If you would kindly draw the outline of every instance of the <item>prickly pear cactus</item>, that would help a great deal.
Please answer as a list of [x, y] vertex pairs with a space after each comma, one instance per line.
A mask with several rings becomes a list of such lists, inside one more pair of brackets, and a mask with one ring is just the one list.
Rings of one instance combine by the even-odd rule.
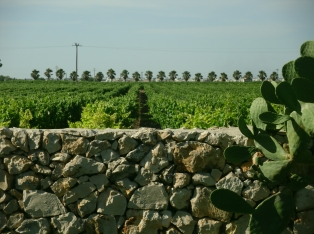
[[[251, 106], [250, 111], [253, 132], [246, 125], [244, 120], [241, 116], [238, 123], [239, 128], [243, 135], [254, 140], [255, 147], [231, 146], [224, 151], [224, 156], [228, 162], [237, 164], [249, 161], [253, 162], [252, 169], [256, 171], [256, 179], [269, 186], [280, 186], [281, 190], [277, 193], [269, 197], [262, 202], [254, 209], [247, 206], [245, 200], [234, 192], [224, 189], [218, 189], [213, 192], [210, 198], [212, 203], [218, 208], [230, 212], [251, 214], [249, 227], [252, 234], [275, 233], [281, 233], [287, 226], [294, 212], [295, 206], [293, 196], [293, 192], [303, 188], [307, 185], [314, 182], [314, 178], [297, 172], [296, 168], [301, 165], [309, 165], [314, 167], [314, 158], [313, 153], [308, 148], [310, 142], [314, 135], [314, 41], [308, 41], [301, 45], [301, 57], [284, 65], [283, 70], [284, 81], [277, 85], [275, 82], [263, 81], [261, 88], [261, 93], [263, 97], [258, 98], [254, 100]], [[280, 145], [272, 135], [281, 129], [285, 130], [289, 143], [288, 148]], [[285, 109], [284, 113], [278, 113], [272, 108], [272, 104], [283, 105]], [[256, 156], [256, 152], [264, 156], [263, 160]]]

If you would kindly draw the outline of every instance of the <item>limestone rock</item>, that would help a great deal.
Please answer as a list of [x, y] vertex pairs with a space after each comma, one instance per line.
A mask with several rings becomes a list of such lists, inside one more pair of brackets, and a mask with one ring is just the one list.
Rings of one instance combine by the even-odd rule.
[[172, 222], [182, 233], [187, 234], [192, 234], [195, 227], [196, 221], [194, 220], [193, 219], [192, 215], [187, 212], [183, 211], [177, 211], [174, 216]]
[[217, 208], [211, 203], [209, 198], [212, 191], [214, 191], [207, 187], [196, 187], [194, 193], [193, 198], [190, 200], [191, 202], [192, 215], [198, 218], [202, 218], [207, 216], [214, 219], [224, 222], [229, 222], [231, 218], [232, 213], [227, 212], [219, 209]]
[[9, 201], [3, 209], [3, 210], [6, 214], [11, 215], [11, 214], [19, 209], [19, 207], [18, 203], [16, 199], [13, 199]]
[[64, 194], [63, 199], [64, 204], [67, 205], [74, 202], [81, 198], [85, 198], [85, 197], [96, 189], [96, 187], [90, 182], [85, 182], [81, 184], [80, 184]]
[[237, 220], [233, 222], [227, 224], [226, 227], [226, 234], [240, 234], [244, 233], [245, 234], [249, 234], [249, 225], [250, 215], [246, 214]]
[[150, 182], [154, 182], [158, 181], [158, 177], [150, 170], [143, 167], [142, 167], [134, 180], [136, 182], [142, 186], [144, 186], [150, 183]]
[[220, 170], [214, 168], [214, 169], [211, 170], [211, 175], [215, 180], [216, 182], [219, 181], [220, 177], [221, 179], [222, 173]]
[[170, 202], [171, 206], [177, 209], [178, 210], [182, 210], [188, 208], [190, 200], [192, 193], [192, 191], [187, 189], [173, 189], [172, 192], [172, 194], [170, 198]]
[[113, 141], [121, 137], [124, 133], [122, 131], [118, 131], [114, 130], [115, 131], [109, 131], [111, 132], [105, 131], [99, 131], [96, 133], [95, 140], [104, 140]]
[[0, 139], [1, 137], [4, 138], [11, 138], [13, 135], [13, 131], [6, 127], [2, 127], [4, 128], [0, 128]]
[[78, 177], [82, 175], [87, 175], [100, 173], [105, 171], [107, 169], [106, 168], [105, 164], [96, 161], [92, 159], [86, 158], [78, 155], [65, 165], [62, 175], [65, 177]]
[[133, 138], [141, 141], [145, 144], [152, 145], [156, 145], [157, 141], [157, 133], [155, 129], [143, 128], [141, 129], [131, 136]]
[[143, 212], [143, 217], [138, 226], [139, 233], [148, 234], [158, 234], [158, 230], [162, 229], [162, 219], [157, 211], [147, 210]]
[[176, 141], [182, 142], [183, 141], [191, 141], [195, 140], [195, 138], [197, 134], [198, 133], [194, 131], [190, 132], [177, 130], [177, 132], [176, 130], [172, 136], [172, 140], [173, 139]]
[[26, 131], [24, 130], [17, 130], [19, 131], [14, 131], [13, 135], [11, 139], [12, 144], [17, 147], [26, 152], [28, 152], [29, 149], [28, 144], [28, 135]]
[[262, 185], [260, 181], [256, 180], [253, 181], [253, 182], [244, 189], [243, 188], [242, 195], [244, 197], [250, 199], [256, 202], [266, 198], [270, 195], [270, 191], [267, 187]]
[[43, 148], [47, 150], [49, 154], [55, 153], [57, 151], [61, 149], [61, 144], [60, 139], [61, 139], [59, 134], [47, 131], [44, 131], [43, 136]]
[[89, 129], [84, 129], [80, 130], [80, 136], [87, 138], [91, 138], [96, 136], [96, 131]]
[[112, 149], [106, 149], [101, 152], [101, 157], [103, 161], [103, 163], [109, 164], [108, 163], [117, 159], [119, 159], [120, 156], [119, 153], [118, 153]]
[[163, 170], [162, 171], [159, 177], [163, 183], [167, 184], [169, 185], [173, 183], [174, 173], [175, 169], [175, 165], [169, 165], [168, 167]]
[[64, 163], [58, 163], [54, 162], [50, 165], [50, 167], [54, 168], [52, 172], [51, 177], [53, 180], [57, 180], [62, 177], [63, 172], [65, 165]]
[[88, 140], [82, 137], [77, 137], [65, 134], [61, 134], [62, 144], [62, 148], [61, 152], [67, 153], [73, 155], [83, 155], [86, 153], [89, 142]]
[[129, 152], [125, 157], [128, 161], [136, 163], [141, 161], [145, 156], [152, 148], [151, 146], [143, 144], [141, 144], [135, 149]]
[[313, 209], [314, 209], [314, 187], [311, 185], [307, 185], [306, 187], [302, 189], [297, 191], [295, 194], [296, 208], [297, 212]]
[[192, 181], [193, 185], [197, 185], [210, 186], [214, 186], [216, 183], [215, 179], [208, 173], [195, 173], [192, 178]]
[[118, 141], [119, 145], [119, 149], [120, 155], [124, 155], [135, 149], [138, 144], [137, 141], [132, 138], [128, 136], [124, 135]]
[[223, 132], [210, 132], [205, 140], [205, 142], [209, 144], [214, 146], [218, 146], [224, 150], [228, 147], [232, 145], [234, 141], [231, 136]]
[[51, 223], [54, 229], [56, 229], [55, 233], [58, 234], [77, 234], [83, 231], [84, 229], [83, 221], [81, 219], [76, 217], [72, 212], [70, 212], [65, 214], [54, 217], [51, 218]]
[[201, 218], [203, 219], [199, 219], [197, 225], [197, 233], [200, 234], [219, 234], [222, 223], [222, 222], [215, 220], [214, 220], [207, 218]]
[[49, 177], [45, 177], [45, 178], [40, 180], [41, 190], [44, 190], [51, 186], [53, 183], [52, 179]]
[[190, 184], [191, 178], [191, 176], [187, 173], [175, 173], [173, 181], [173, 187], [176, 188], [183, 188]]
[[123, 196], [129, 199], [135, 190], [137, 189], [138, 185], [137, 183], [129, 180], [129, 178], [124, 178], [124, 179], [116, 181], [115, 180], [115, 185], [119, 188], [120, 192], [124, 195]]
[[32, 161], [42, 165], [47, 166], [49, 165], [50, 161], [49, 153], [45, 150], [37, 149], [36, 150], [30, 151], [28, 155], [28, 158]]
[[215, 148], [207, 144], [203, 143], [196, 142], [190, 141], [186, 141], [188, 142], [184, 142], [176, 144], [174, 152], [174, 161], [177, 166], [177, 170], [181, 172], [189, 172], [193, 173], [205, 171], [214, 168], [222, 169], [225, 164], [225, 160], [221, 154], [221, 150], [219, 148]]
[[0, 231], [4, 229], [6, 226], [7, 220], [6, 216], [4, 212], [0, 211]]
[[231, 172], [226, 176], [221, 179], [217, 182], [216, 186], [219, 190], [221, 188], [228, 189], [238, 194], [239, 195], [241, 195], [241, 193], [243, 186], [243, 182]]
[[66, 153], [58, 152], [60, 153], [56, 153], [51, 156], [50, 160], [53, 161], [59, 162], [66, 163], [71, 159], [71, 155], [70, 155]]
[[94, 175], [90, 177], [89, 176], [89, 181], [94, 184], [97, 188], [98, 192], [100, 192], [104, 191], [105, 187], [108, 186], [109, 182], [109, 181], [106, 176], [105, 174], [98, 174]]
[[54, 216], [67, 213], [66, 212], [66, 211], [56, 195], [39, 190], [24, 190], [23, 193], [23, 198], [24, 208], [25, 212], [31, 216], [32, 218], [36, 218]]
[[146, 209], [163, 210], [167, 209], [169, 199], [163, 184], [155, 182], [153, 182], [143, 187], [136, 190], [129, 201], [128, 206], [128, 208], [135, 209]]
[[111, 188], [107, 188], [106, 190], [99, 195], [97, 205], [97, 212], [102, 214], [119, 215], [123, 215], [126, 209], [127, 202], [125, 197], [122, 194], [115, 190]]
[[137, 172], [137, 170], [134, 164], [130, 164], [125, 158], [122, 157], [118, 159], [109, 163], [108, 166], [108, 170], [106, 171], [106, 175], [108, 179], [112, 181], [121, 180], [121, 179], [134, 176]]
[[7, 223], [7, 227], [10, 229], [15, 229], [19, 227], [23, 221], [24, 219], [24, 214], [22, 213], [17, 213], [10, 215], [8, 220]]
[[16, 150], [17, 148], [13, 145], [9, 139], [7, 139], [0, 137], [0, 155], [3, 154], [10, 154], [11, 152]]
[[310, 211], [306, 211], [297, 213], [297, 218], [294, 222], [294, 224], [293, 233], [298, 234], [307, 234], [313, 233], [314, 227], [314, 210], [308, 210]]
[[86, 157], [91, 157], [100, 152], [106, 149], [110, 148], [111, 144], [108, 141], [104, 140], [92, 140], [89, 145], [86, 153]]
[[116, 221], [113, 215], [103, 215], [97, 214], [93, 214], [88, 217], [86, 225], [86, 233], [93, 234], [108, 233], [113, 234], [117, 234], [117, 230]]
[[153, 173], [157, 173], [161, 171], [161, 170], [169, 165], [168, 159], [165, 154], [164, 152], [164, 148], [165, 148], [162, 142], [160, 142], [141, 160], [140, 164], [141, 166], [151, 170]]
[[22, 233], [27, 234], [31, 233], [42, 234], [49, 234], [50, 232], [50, 226], [46, 218], [40, 218], [38, 219], [27, 219], [22, 222], [20, 227], [18, 227], [15, 231], [22, 234]]
[[41, 146], [42, 142], [43, 135], [41, 130], [32, 130], [27, 132], [28, 134], [28, 140], [29, 150], [32, 150], [37, 149]]
[[163, 129], [165, 130], [161, 130], [157, 132], [157, 137], [159, 141], [163, 141], [169, 138], [173, 135], [173, 132], [172, 131], [168, 129]]
[[167, 210], [165, 210], [161, 212], [162, 216], [162, 226], [168, 228], [171, 224], [172, 219], [172, 215], [171, 211]]
[[76, 184], [77, 180], [73, 178], [69, 177], [65, 178], [61, 178], [56, 181], [50, 186], [51, 190], [55, 193], [56, 196], [60, 197], [64, 195], [67, 192]]
[[12, 175], [16, 175], [28, 170], [33, 164], [29, 159], [23, 156], [18, 155], [14, 155], [9, 157], [4, 158], [4, 164], [5, 164], [7, 168], [9, 173]]
[[89, 194], [85, 197], [84, 198], [77, 201], [77, 209], [78, 213], [82, 218], [89, 214], [93, 213], [95, 211], [97, 202], [97, 198], [98, 192], [96, 191]]
[[0, 169], [0, 189], [4, 191], [9, 190], [11, 187], [12, 182], [14, 179], [14, 177], [9, 174], [9, 173], [5, 171]]
[[51, 175], [52, 172], [50, 168], [49, 167], [37, 164], [34, 165], [30, 168], [35, 172], [39, 174], [41, 174], [47, 176]]
[[30, 190], [37, 189], [40, 185], [41, 177], [34, 172], [32, 171], [28, 171], [15, 176], [15, 188], [21, 190]]

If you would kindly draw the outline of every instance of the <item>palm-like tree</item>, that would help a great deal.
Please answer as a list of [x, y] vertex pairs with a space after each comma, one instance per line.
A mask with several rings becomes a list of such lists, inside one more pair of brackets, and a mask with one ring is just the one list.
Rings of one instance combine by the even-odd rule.
[[50, 73], [54, 72], [49, 68], [47, 68], [44, 74], [47, 78], [47, 80], [50, 80], [52, 74]]
[[107, 72], [108, 73], [106, 73], [108, 78], [112, 81], [115, 77], [116, 73], [115, 72], [111, 67]]
[[132, 75], [132, 77], [136, 82], [140, 80], [140, 73], [136, 71], [136, 73], [135, 71]]
[[202, 77], [201, 73], [196, 73], [195, 76], [195, 80], [196, 82], [200, 82], [201, 79], [203, 79], [203, 75]]
[[149, 70], [145, 72], [145, 74], [146, 78], [150, 81], [149, 82], [152, 80], [153, 76], [153, 72]]
[[164, 71], [159, 71], [157, 75], [157, 79], [161, 81], [163, 81], [166, 76]]
[[264, 81], [267, 77], [267, 75], [265, 71], [261, 70], [260, 72], [259, 70], [259, 75], [258, 76], [261, 81]]
[[104, 77], [104, 74], [102, 72], [98, 72], [95, 77], [95, 80], [100, 82], [100, 80], [101, 82]]
[[120, 75], [122, 79], [123, 78], [125, 81], [125, 83], [128, 77], [129, 72], [127, 70], [123, 70]]
[[217, 76], [215, 72], [213, 71], [211, 71], [208, 75], [208, 80], [210, 81], [214, 81], [215, 80]]
[[241, 77], [242, 77], [241, 72], [237, 70], [235, 72], [234, 70], [233, 77], [237, 82]]
[[243, 78], [245, 79], [243, 80], [252, 81], [253, 77], [253, 74], [249, 71], [247, 71], [244, 76]]
[[190, 72], [186, 71], [185, 70], [182, 74], [182, 78], [187, 82], [191, 76]]
[[56, 77], [60, 80], [62, 80], [65, 75], [65, 73], [63, 69], [58, 69], [56, 72]]
[[82, 75], [81, 79], [86, 81], [90, 80], [88, 79], [91, 78], [91, 75], [89, 70], [88, 72], [87, 70], [83, 72]]
[[273, 72], [270, 76], [269, 78], [273, 81], [276, 81], [278, 78], [278, 73], [277, 72]]
[[221, 72], [220, 80], [223, 82], [225, 82], [228, 78], [227, 74], [223, 72], [222, 74]]
[[35, 80], [36, 80], [40, 77], [39, 72], [38, 70], [34, 69], [31, 74], [31, 77]]
[[76, 71], [74, 71], [70, 73], [70, 79], [73, 81], [77, 81], [77, 75]]
[[176, 79], [178, 75], [176, 71], [174, 70], [170, 72], [169, 73], [169, 79], [173, 81], [175, 81], [175, 79]]

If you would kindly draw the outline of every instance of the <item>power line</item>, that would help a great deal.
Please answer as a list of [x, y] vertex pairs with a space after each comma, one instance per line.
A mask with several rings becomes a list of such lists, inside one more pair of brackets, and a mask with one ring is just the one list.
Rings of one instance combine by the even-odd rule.
[[26, 49], [43, 49], [54, 48], [69, 47], [71, 46], [34, 46], [32, 47], [0, 47], [0, 50], [11, 50]]

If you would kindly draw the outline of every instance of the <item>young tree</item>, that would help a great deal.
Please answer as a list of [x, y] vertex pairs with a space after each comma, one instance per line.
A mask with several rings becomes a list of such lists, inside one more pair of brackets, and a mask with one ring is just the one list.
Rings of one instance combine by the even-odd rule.
[[88, 72], [87, 70], [83, 72], [81, 79], [86, 81], [90, 80], [88, 79], [91, 78], [91, 75], [89, 70]]
[[212, 82], [216, 79], [217, 76], [215, 72], [213, 71], [211, 71], [208, 75], [208, 80]]
[[225, 82], [228, 78], [227, 74], [223, 72], [222, 74], [221, 72], [220, 80], [223, 82]]
[[140, 80], [140, 73], [136, 71], [136, 73], [135, 71], [132, 75], [132, 77], [136, 82]]
[[145, 72], [145, 74], [146, 78], [150, 81], [149, 82], [152, 80], [153, 76], [153, 72], [149, 70]]
[[164, 71], [159, 71], [157, 75], [157, 79], [161, 81], [163, 81], [166, 76]]
[[114, 70], [113, 69], [109, 69], [106, 74], [107, 74], [107, 76], [111, 81], [111, 83], [113, 79], [114, 79], [116, 74]]
[[187, 82], [191, 76], [190, 72], [186, 71], [185, 70], [182, 74], [182, 78]]
[[58, 69], [56, 72], [56, 77], [60, 80], [62, 80], [65, 74], [65, 73], [63, 69]]
[[129, 72], [127, 70], [123, 70], [120, 75], [122, 79], [123, 78], [125, 81], [125, 83], [128, 77]]
[[39, 72], [38, 70], [34, 69], [31, 74], [31, 77], [35, 80], [36, 80], [40, 77]]
[[244, 78], [243, 76], [244, 80], [252, 81], [253, 77], [253, 74], [249, 71], [247, 71], [244, 76]]
[[201, 79], [203, 79], [203, 75], [202, 77], [201, 73], [196, 73], [195, 76], [195, 80], [196, 82], [200, 82]]
[[270, 76], [269, 78], [273, 81], [276, 81], [278, 78], [278, 73], [277, 72], [273, 72]]
[[95, 80], [101, 82], [104, 77], [104, 74], [102, 72], [98, 72], [95, 77]]
[[53, 75], [50, 73], [54, 72], [49, 68], [47, 68], [44, 74], [47, 78], [47, 80], [50, 80], [51, 79], [51, 75]]
[[235, 72], [234, 70], [233, 76], [236, 81], [238, 81], [242, 76], [241, 77], [241, 72], [237, 70]]
[[261, 70], [260, 72], [259, 70], [259, 75], [258, 76], [261, 81], [264, 81], [267, 77], [267, 75], [265, 71]]
[[73, 81], [77, 81], [77, 75], [76, 71], [74, 71], [70, 73], [70, 79]]
[[173, 81], [175, 81], [175, 79], [176, 79], [178, 75], [176, 71], [172, 70], [174, 71], [169, 72], [169, 79]]

